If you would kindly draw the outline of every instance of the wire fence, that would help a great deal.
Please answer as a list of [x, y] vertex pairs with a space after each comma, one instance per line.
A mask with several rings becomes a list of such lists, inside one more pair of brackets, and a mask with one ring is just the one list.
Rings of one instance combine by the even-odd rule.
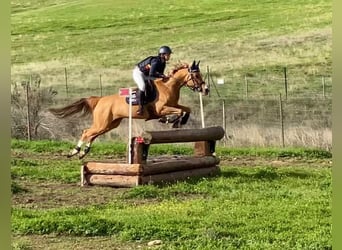
[[[225, 127], [226, 135], [222, 143], [227, 146], [237, 147], [256, 146], [274, 146], [279, 147], [299, 146], [324, 148], [330, 150], [332, 145], [331, 127], [332, 99], [332, 76], [292, 76], [287, 73], [285, 67], [282, 75], [272, 74], [247, 74], [243, 76], [228, 76], [224, 77], [211, 74], [208, 67], [203, 77], [210, 86], [211, 91], [209, 97], [203, 97], [204, 109], [204, 123], [206, 127], [219, 125]], [[63, 123], [55, 120], [45, 112], [48, 106], [61, 106], [76, 99], [93, 95], [108, 95], [118, 92], [119, 88], [126, 85], [114, 85], [110, 77], [112, 73], [107, 72], [96, 75], [93, 71], [85, 72], [70, 72], [65, 67], [60, 74], [53, 76], [46, 74], [31, 74], [12, 81], [12, 135], [17, 138], [40, 139], [71, 139], [80, 132], [74, 131], [87, 124], [76, 120], [68, 124], [69, 128], [60, 129]], [[200, 105], [198, 96], [187, 89], [183, 89], [180, 102], [192, 108], [192, 114], [186, 127], [201, 127], [203, 123], [201, 119]], [[107, 139], [121, 139], [126, 141], [125, 121], [119, 128], [113, 131]], [[166, 128], [156, 123], [136, 122], [136, 131], [147, 129], [153, 129], [157, 130]]]

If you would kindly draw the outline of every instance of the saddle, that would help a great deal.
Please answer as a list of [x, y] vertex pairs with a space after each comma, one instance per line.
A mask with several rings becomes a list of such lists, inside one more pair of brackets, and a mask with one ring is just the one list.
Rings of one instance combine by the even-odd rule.
[[[154, 82], [152, 84], [146, 81], [145, 84], [145, 92], [144, 105], [154, 101], [156, 99], [157, 95], [157, 91]], [[140, 96], [139, 92], [140, 92], [139, 88], [135, 88], [133, 89], [132, 90], [132, 94], [131, 99], [132, 105], [139, 105], [140, 103]], [[125, 98], [127, 104], [129, 104], [129, 96], [127, 96], [126, 99]]]

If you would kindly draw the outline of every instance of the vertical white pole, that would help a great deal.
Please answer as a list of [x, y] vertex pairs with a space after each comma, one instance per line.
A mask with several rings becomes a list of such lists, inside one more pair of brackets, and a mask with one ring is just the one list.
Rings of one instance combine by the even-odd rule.
[[202, 128], [205, 128], [204, 118], [203, 105], [202, 97], [202, 93], [199, 93], [200, 100], [200, 104], [201, 116]]
[[129, 147], [128, 163], [131, 164], [132, 162], [132, 157], [131, 153], [132, 147], [131, 142], [132, 144], [132, 90], [133, 89], [129, 88], [129, 124], [128, 129], [129, 127], [128, 136], [128, 143]]

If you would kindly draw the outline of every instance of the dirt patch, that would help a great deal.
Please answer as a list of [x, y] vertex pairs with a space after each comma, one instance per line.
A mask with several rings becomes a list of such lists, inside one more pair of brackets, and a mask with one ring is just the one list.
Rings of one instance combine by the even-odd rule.
[[150, 247], [148, 248], [146, 244], [138, 242], [136, 243], [131, 243], [127, 242], [123, 243], [119, 241], [112, 237], [78, 237], [72, 236], [72, 237], [57, 235], [29, 235], [25, 236], [14, 236], [12, 239], [12, 245], [14, 249], [40, 249], [44, 250], [48, 249], [51, 250], [70, 249], [77, 250], [81, 250], [88, 249], [86, 250], [109, 249], [122, 250], [145, 249], [151, 249]]
[[106, 204], [111, 202], [124, 193], [127, 189], [123, 188], [103, 187], [97, 186], [81, 187], [80, 184], [72, 184], [50, 183], [43, 182], [21, 181], [17, 183], [18, 185], [25, 188], [26, 192], [22, 192], [12, 195], [12, 205], [16, 207], [35, 209], [45, 208], [73, 207], [78, 206], [97, 205]]

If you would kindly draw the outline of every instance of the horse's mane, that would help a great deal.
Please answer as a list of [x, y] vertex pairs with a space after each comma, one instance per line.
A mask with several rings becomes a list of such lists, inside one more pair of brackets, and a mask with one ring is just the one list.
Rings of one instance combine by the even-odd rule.
[[173, 76], [177, 71], [181, 69], [187, 68], [190, 66], [186, 63], [182, 62], [179, 62], [175, 64], [169, 73], [169, 76]]

